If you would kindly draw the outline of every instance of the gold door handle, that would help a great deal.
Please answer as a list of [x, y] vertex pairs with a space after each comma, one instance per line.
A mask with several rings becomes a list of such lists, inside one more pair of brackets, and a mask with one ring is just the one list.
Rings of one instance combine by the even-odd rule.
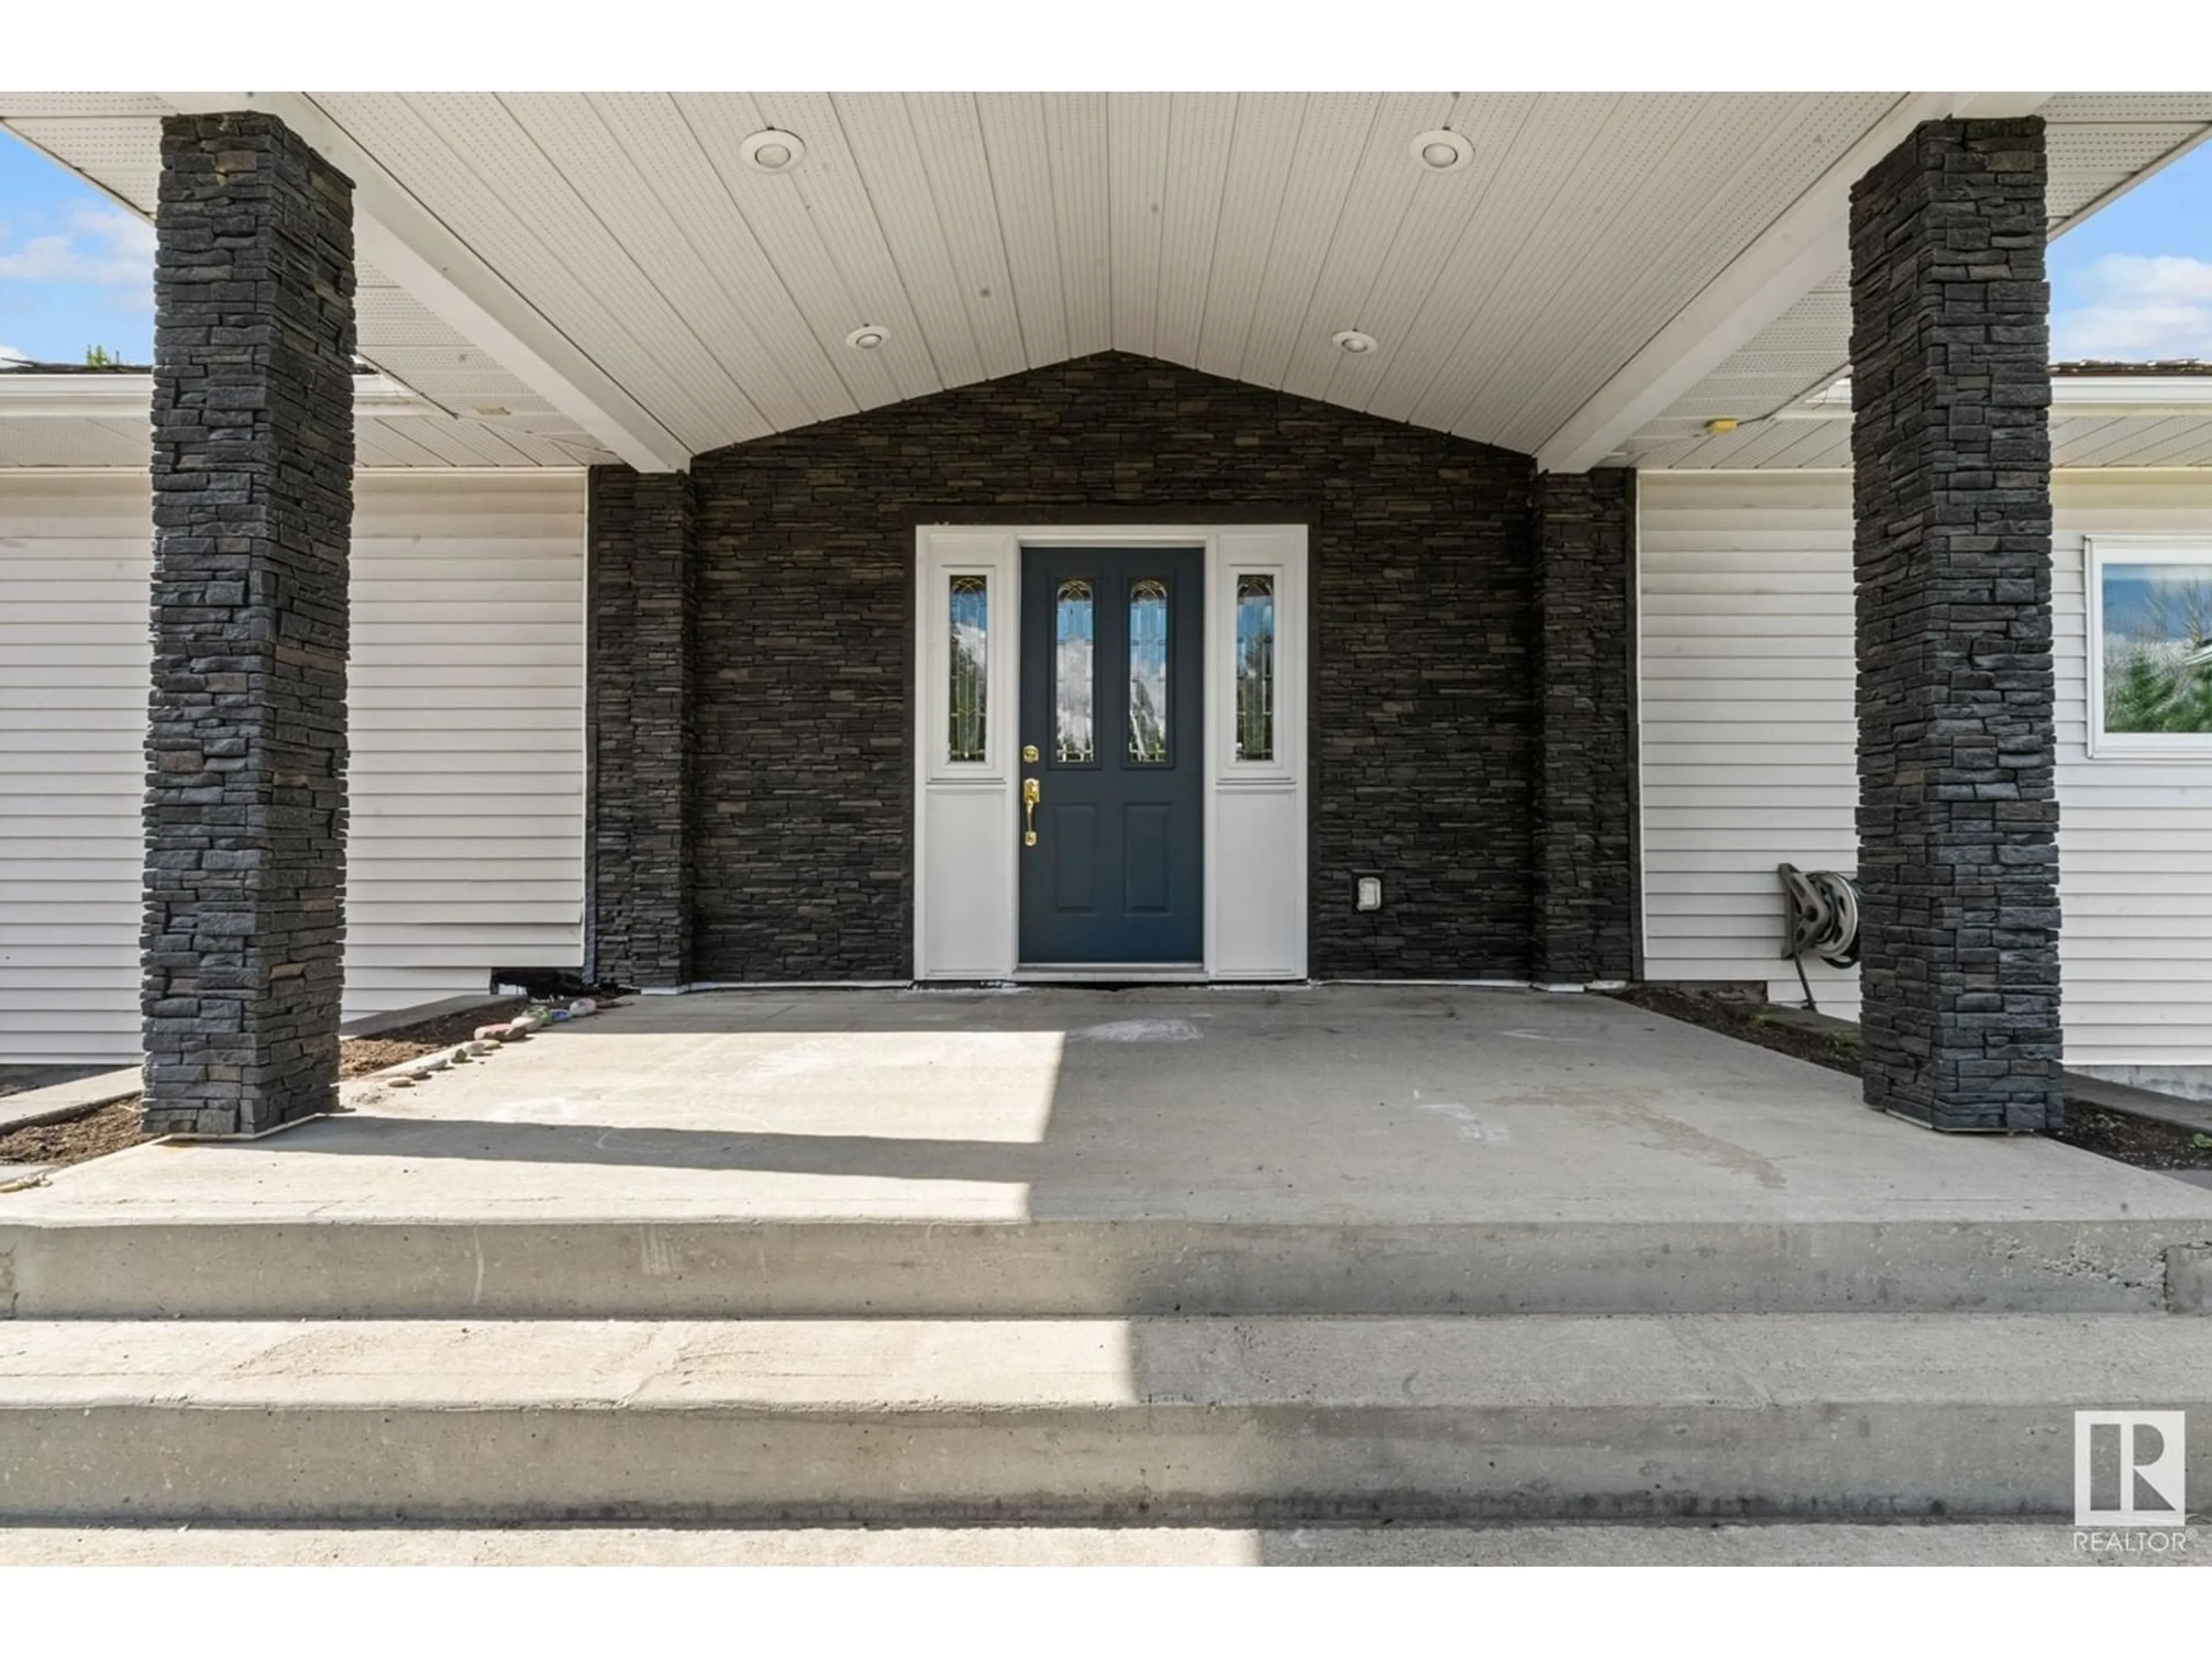
[[1033, 847], [1038, 842], [1035, 824], [1035, 811], [1041, 797], [1041, 781], [1034, 776], [1023, 780], [1022, 796], [1024, 815], [1024, 846]]

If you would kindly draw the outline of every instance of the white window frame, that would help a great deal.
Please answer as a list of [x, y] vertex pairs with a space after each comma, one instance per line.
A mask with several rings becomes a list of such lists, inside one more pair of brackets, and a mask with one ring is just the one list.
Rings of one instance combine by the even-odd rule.
[[2090, 758], [2201, 762], [2212, 757], [2212, 732], [2108, 732], [2105, 728], [2105, 649], [2102, 590], [2104, 568], [2110, 563], [2202, 565], [2212, 569], [2212, 537], [2165, 537], [2109, 535], [2085, 537], [2083, 559], [2087, 706], [2084, 711], [2087, 751]]

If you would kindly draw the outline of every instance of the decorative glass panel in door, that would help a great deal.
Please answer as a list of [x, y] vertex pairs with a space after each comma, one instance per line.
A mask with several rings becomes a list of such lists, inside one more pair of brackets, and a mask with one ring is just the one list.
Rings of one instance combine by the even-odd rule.
[[1072, 578], [1059, 584], [1054, 621], [1054, 755], [1063, 763], [1089, 763], [1095, 758], [1094, 711], [1094, 599], [1091, 582]]
[[1165, 763], [1169, 759], [1169, 593], [1164, 582], [1147, 577], [1131, 583], [1128, 617], [1128, 757], [1139, 764]]
[[1275, 607], [1274, 577], [1265, 574], [1244, 574], [1237, 577], [1236, 630], [1236, 760], [1245, 762], [1274, 760], [1274, 660]]
[[981, 763], [987, 759], [988, 578], [980, 574], [956, 574], [950, 579], [949, 627], [950, 659], [948, 760], [956, 763]]

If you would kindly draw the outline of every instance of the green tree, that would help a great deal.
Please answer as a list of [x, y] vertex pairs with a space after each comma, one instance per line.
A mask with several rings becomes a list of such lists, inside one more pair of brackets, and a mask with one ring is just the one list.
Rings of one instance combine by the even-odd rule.
[[2106, 730], [2116, 732], [2212, 732], [2212, 654], [2201, 647], [2175, 660], [2161, 661], [2158, 653], [2142, 646], [2130, 647], [2107, 678]]
[[2145, 599], [2140, 613], [2122, 639], [2107, 640], [2105, 730], [2116, 732], [2212, 732], [2212, 582], [2200, 578], [2160, 581]]

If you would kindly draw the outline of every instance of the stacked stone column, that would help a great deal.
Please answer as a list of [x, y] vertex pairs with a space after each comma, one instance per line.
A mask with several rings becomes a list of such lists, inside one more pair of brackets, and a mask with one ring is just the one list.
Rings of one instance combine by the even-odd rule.
[[1856, 185], [1851, 204], [1853, 434], [1865, 1098], [1872, 1105], [1947, 1130], [2039, 1130], [2061, 1123], [2057, 823], [2054, 763], [2045, 141], [2041, 120], [2031, 118], [1927, 123]]
[[1633, 529], [1634, 472], [1605, 468], [1584, 474], [1539, 474], [1535, 495], [1537, 627], [1536, 679], [1540, 750], [1536, 793], [1534, 978], [1539, 984], [1574, 985], [1635, 978], [1638, 931]]
[[694, 605], [695, 498], [689, 474], [643, 474], [611, 465], [592, 470], [589, 507], [592, 564], [591, 738], [593, 770], [590, 956], [594, 976], [650, 989], [679, 989], [691, 981], [692, 945], [687, 799], [691, 720], [691, 621]]
[[214, 1135], [257, 1133], [334, 1104], [342, 980], [349, 551], [352, 515], [354, 275], [351, 184], [273, 117], [246, 113], [171, 118], [164, 122], [157, 223], [152, 483], [155, 532], [142, 995], [148, 1128]]

